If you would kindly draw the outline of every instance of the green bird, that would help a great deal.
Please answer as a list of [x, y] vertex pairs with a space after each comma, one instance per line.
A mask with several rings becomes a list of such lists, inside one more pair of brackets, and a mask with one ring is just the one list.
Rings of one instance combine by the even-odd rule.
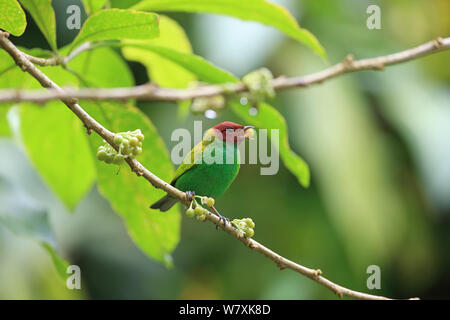
[[[228, 189], [233, 181], [236, 177], [240, 169], [238, 145], [244, 141], [253, 137], [254, 131], [252, 126], [244, 126], [231, 122], [227, 121], [219, 124], [207, 130], [203, 137], [202, 141], [197, 144], [184, 159], [176, 171], [173, 179], [171, 185], [182, 191], [186, 192], [190, 197], [194, 194], [210, 197], [217, 199]], [[152, 209], [158, 209], [164, 212], [170, 209], [178, 200], [168, 194], [151, 206]]]

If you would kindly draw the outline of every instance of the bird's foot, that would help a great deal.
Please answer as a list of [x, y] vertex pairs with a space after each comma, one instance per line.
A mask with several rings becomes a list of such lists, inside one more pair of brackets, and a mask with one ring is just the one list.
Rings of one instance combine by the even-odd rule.
[[[214, 206], [211, 206], [211, 208], [213, 211], [213, 213], [219, 217], [219, 223], [222, 220], [225, 227], [227, 223], [230, 223], [230, 220], [226, 217], [221, 215]], [[217, 230], [219, 225], [216, 225], [216, 230]]]
[[193, 191], [186, 191], [185, 194], [186, 192], [186, 197], [188, 201], [193, 201], [195, 198], [195, 192]]

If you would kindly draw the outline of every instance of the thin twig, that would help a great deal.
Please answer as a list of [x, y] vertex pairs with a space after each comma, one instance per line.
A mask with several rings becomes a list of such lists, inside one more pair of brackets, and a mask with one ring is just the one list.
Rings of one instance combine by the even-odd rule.
[[[233, 227], [229, 224], [224, 225], [219, 217], [208, 211], [207, 215], [207, 219], [221, 228], [251, 249], [260, 253], [277, 264], [280, 269], [291, 269], [309, 278], [327, 288], [336, 294], [340, 297], [345, 296], [358, 299], [365, 299], [386, 300], [386, 297], [367, 294], [348, 289], [333, 282], [323, 277], [321, 270], [310, 269], [285, 258], [252, 239], [240, 236], [238, 230]], [[42, 72], [16, 47], [7, 38], [7, 33], [0, 31], [0, 47], [7, 51], [21, 69], [27, 72], [40, 82], [43, 87], [51, 89], [55, 92], [62, 92], [62, 89]], [[162, 180], [147, 169], [138, 160], [128, 158], [126, 161], [133, 172], [149, 181], [154, 187], [162, 189], [185, 205], [189, 205], [189, 201], [185, 193], [179, 190]], [[114, 143], [114, 134], [105, 128], [93, 118], [78, 104], [76, 99], [65, 97], [60, 100], [85, 124], [89, 134], [92, 129], [112, 146], [117, 149], [117, 147]]]
[[[123, 100], [132, 99], [152, 101], [181, 101], [195, 98], [234, 93], [239, 93], [247, 91], [247, 87], [239, 82], [225, 85], [210, 85], [184, 89], [159, 88], [156, 84], [149, 84], [132, 87], [108, 88], [83, 88], [79, 89], [69, 88], [62, 90], [16, 90], [12, 89], [0, 90], [0, 102], [27, 101], [42, 103], [52, 100], [71, 98], [101, 100]], [[450, 37], [445, 38], [439, 38], [410, 49], [389, 55], [366, 59], [354, 60], [353, 56], [349, 55], [340, 63], [318, 72], [303, 76], [289, 78], [285, 77], [279, 77], [272, 80], [272, 86], [277, 91], [301, 87], [305, 87], [323, 82], [327, 80], [346, 73], [367, 70], [382, 70], [387, 66], [397, 64], [431, 54], [450, 49]], [[66, 64], [72, 57], [80, 52], [94, 48], [88, 45], [82, 45], [68, 57], [61, 60]], [[31, 61], [36, 63], [45, 61], [40, 61], [35, 58]]]

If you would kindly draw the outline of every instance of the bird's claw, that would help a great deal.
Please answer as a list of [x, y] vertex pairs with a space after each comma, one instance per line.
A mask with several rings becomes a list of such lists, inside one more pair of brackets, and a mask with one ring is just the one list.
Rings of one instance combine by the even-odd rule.
[[[222, 222], [223, 220], [223, 225], [226, 226], [228, 222], [229, 224], [230, 222], [230, 220], [226, 217], [219, 214], [218, 216], [219, 218], [219, 224], [221, 220]], [[218, 225], [216, 225], [216, 229], [218, 229]]]
[[218, 216], [219, 218], [219, 224], [216, 225], [216, 231], [218, 228], [221, 220], [222, 222], [223, 220], [223, 224], [225, 227], [227, 223], [230, 223], [230, 220], [226, 217], [221, 215], [214, 206], [211, 206], [212, 211], [213, 209], [214, 214]]
[[193, 201], [195, 198], [195, 192], [193, 191], [186, 191], [185, 194], [186, 192], [186, 197], [188, 201]]

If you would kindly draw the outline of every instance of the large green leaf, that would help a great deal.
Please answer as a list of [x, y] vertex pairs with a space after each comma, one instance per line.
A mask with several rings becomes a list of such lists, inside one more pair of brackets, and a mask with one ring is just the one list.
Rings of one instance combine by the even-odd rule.
[[251, 115], [250, 110], [251, 106], [247, 105], [244, 106], [237, 102], [230, 103], [234, 112], [249, 124], [259, 128], [263, 128], [268, 130], [268, 134], [269, 138], [271, 129], [279, 129], [279, 141], [278, 145], [280, 157], [285, 165], [297, 178], [300, 184], [308, 188], [310, 181], [310, 174], [308, 165], [304, 160], [290, 149], [286, 122], [283, 116], [272, 106], [266, 103], [259, 103], [256, 115]]
[[[137, 176], [124, 164], [119, 170], [118, 166], [96, 161], [99, 190], [110, 202], [113, 208], [125, 221], [129, 234], [135, 242], [146, 254], [159, 261], [163, 262], [167, 265], [171, 265], [171, 259], [170, 254], [178, 243], [180, 230], [180, 215], [176, 207], [165, 213], [149, 209], [149, 205], [159, 199], [165, 193], [156, 189], [143, 178]], [[166, 181], [170, 180], [174, 174], [169, 155], [155, 128], [146, 115], [141, 112], [136, 108], [115, 103], [102, 102], [98, 103], [83, 101], [82, 105], [93, 117], [110, 130], [117, 132], [140, 129], [146, 137], [143, 143], [143, 152], [137, 159], [152, 172]], [[97, 148], [103, 143], [101, 138], [95, 134], [90, 139], [93, 154], [97, 153]]]
[[[144, 48], [134, 47], [128, 47], [121, 50], [127, 59], [139, 62], [145, 66], [150, 79], [161, 87], [184, 88], [197, 79], [194, 75], [175, 63], [159, 55]], [[160, 34], [158, 38], [142, 41], [141, 43], [156, 45], [176, 50], [181, 53], [192, 53], [192, 48], [189, 40], [182, 27], [175, 21], [161, 14], [160, 19]], [[179, 102], [180, 108], [180, 113], [186, 115], [190, 105], [190, 101]]]
[[158, 22], [158, 17], [155, 13], [139, 12], [133, 10], [111, 9], [102, 10], [88, 18], [85, 22], [80, 32], [74, 40], [71, 46], [72, 49], [81, 43], [88, 41], [107, 40], [130, 39], [147, 39], [155, 37], [159, 35]]
[[192, 49], [189, 40], [181, 26], [173, 20], [165, 16], [160, 16], [160, 37], [144, 41], [140, 41], [143, 47], [126, 47], [122, 50], [124, 55], [127, 59], [139, 62], [146, 66], [148, 74], [152, 81], [163, 87], [183, 88], [196, 79], [196, 77], [177, 64], [167, 60], [155, 53], [149, 51], [149, 49], [144, 47], [145, 44], [151, 44], [177, 50], [179, 53], [192, 53]]
[[82, 0], [86, 13], [89, 15], [93, 14], [102, 9], [108, 0]]
[[[20, 131], [27, 155], [43, 179], [60, 198], [69, 209], [73, 209], [90, 188], [95, 178], [95, 170], [86, 137], [86, 131], [79, 119], [60, 101], [52, 101], [43, 106], [36, 105], [31, 103], [20, 103]], [[46, 68], [42, 70], [53, 80], [60, 85], [76, 85], [79, 81], [72, 75], [61, 68]], [[30, 87], [40, 87], [34, 81]]]
[[315, 52], [325, 58], [325, 51], [313, 34], [311, 34], [308, 30], [300, 28], [296, 20], [289, 13], [286, 9], [276, 4], [263, 0], [179, 0], [175, 1], [171, 0], [144, 0], [130, 7], [137, 10], [162, 11], [202, 12], [220, 14], [232, 16], [245, 20], [249, 20], [259, 22], [276, 28], [292, 38], [307, 45]]
[[56, 35], [56, 25], [55, 14], [53, 8], [51, 4], [52, 0], [20, 0], [23, 7], [30, 13], [34, 20], [37, 25], [47, 40], [51, 48], [55, 51], [57, 50]]
[[134, 85], [134, 78], [126, 63], [121, 56], [111, 49], [106, 47], [104, 48], [98, 48], [92, 51], [88, 51], [84, 52], [69, 62], [69, 67], [77, 72], [82, 81], [82, 86], [95, 87], [125, 87]]
[[38, 241], [49, 254], [59, 275], [64, 279], [66, 278], [66, 272], [68, 264], [65, 260], [58, 255], [55, 249], [56, 245], [54, 235], [50, 225], [48, 215], [44, 208], [39, 205], [28, 196], [18, 187], [3, 177], [0, 177], [0, 224], [18, 236], [26, 237]]
[[91, 187], [95, 177], [95, 172], [85, 135], [86, 131], [79, 120], [68, 108], [58, 101], [47, 103], [44, 107], [22, 102], [20, 109], [21, 133], [23, 142], [26, 148], [26, 152], [39, 173], [50, 187], [61, 199], [68, 208], [72, 210]]
[[23, 10], [19, 4], [16, 0], [2, 0], [0, 3], [0, 28], [10, 33], [15, 36], [21, 36], [25, 30], [27, 24], [25, 14]]
[[[159, 58], [171, 63], [178, 68], [181, 68], [184, 72], [188, 71], [192, 77], [196, 78], [200, 81], [211, 83], [235, 82], [236, 78], [230, 73], [212, 64], [203, 58], [194, 54], [184, 53], [165, 47], [148, 43], [141, 43], [125, 42], [123, 43], [125, 55], [128, 57], [127, 53], [131, 52], [135, 53], [140, 52], [139, 56], [143, 58], [140, 60], [145, 60], [146, 56], [156, 54]], [[176, 86], [175, 82], [181, 79], [172, 79], [174, 80], [162, 81], [162, 82], [167, 84], [171, 82]], [[154, 58], [151, 63], [145, 63], [148, 65], [154, 63]], [[157, 74], [160, 76], [166, 76], [168, 75]], [[152, 66], [150, 72], [152, 75]]]

